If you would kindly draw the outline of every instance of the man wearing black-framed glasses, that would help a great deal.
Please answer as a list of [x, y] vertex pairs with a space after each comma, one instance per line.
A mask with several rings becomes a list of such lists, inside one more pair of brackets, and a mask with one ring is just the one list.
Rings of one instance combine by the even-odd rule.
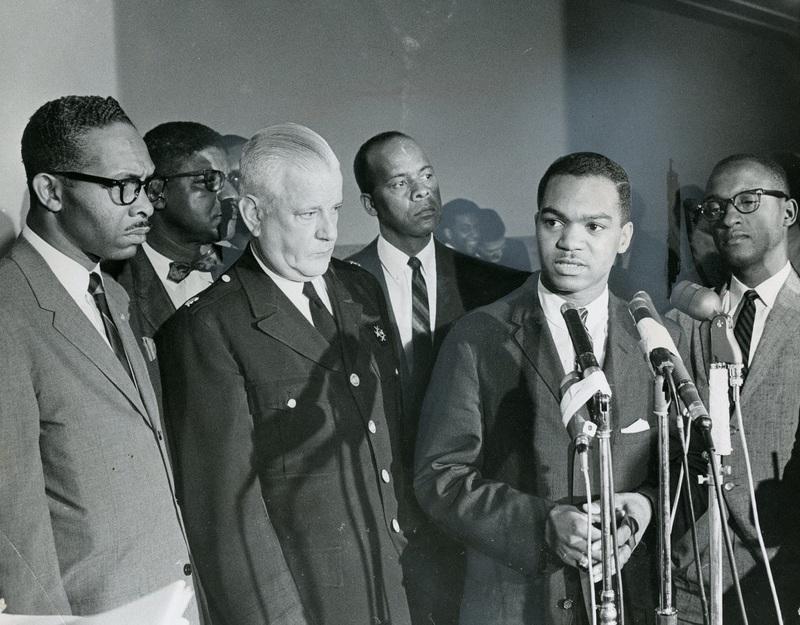
[[151, 218], [152, 227], [145, 242], [135, 256], [116, 270], [116, 276], [131, 298], [130, 315], [132, 328], [148, 358], [155, 387], [158, 392], [160, 383], [152, 340], [159, 327], [183, 303], [209, 286], [228, 263], [223, 257], [224, 250], [215, 244], [224, 236], [222, 221], [222, 203], [237, 199], [236, 190], [230, 176], [222, 138], [216, 131], [200, 123], [180, 121], [162, 123], [145, 134], [144, 140], [156, 169], [146, 188], [156, 210]]
[[[85, 615], [111, 610], [182, 578], [191, 584], [191, 569], [156, 400], [146, 366], [127, 321], [128, 300], [124, 290], [98, 266], [103, 259], [122, 260], [134, 254], [150, 229], [153, 165], [142, 138], [115, 99], [92, 96], [67, 96], [44, 104], [32, 116], [23, 133], [21, 149], [31, 201], [25, 228], [0, 267], [0, 468], [0, 589], [10, 613]], [[193, 601], [186, 618], [198, 624], [197, 606]]]
[[[800, 602], [800, 525], [784, 516], [800, 495], [800, 430], [800, 358], [800, 277], [788, 260], [788, 231], [797, 218], [797, 202], [791, 198], [786, 174], [780, 164], [759, 155], [741, 154], [726, 158], [713, 167], [698, 214], [706, 223], [731, 279], [718, 289], [724, 310], [734, 319], [733, 333], [742, 353], [744, 383], [741, 390], [741, 407], [749, 452], [743, 447], [735, 420], [731, 422], [732, 453], [722, 459], [732, 472], [726, 478], [723, 493], [745, 608], [750, 623], [776, 622], [775, 610], [758, 541], [759, 532], [763, 535], [785, 622], [794, 622]], [[703, 617], [691, 533], [680, 530], [673, 534], [675, 602], [682, 623], [703, 623]], [[692, 342], [690, 353], [698, 388], [708, 399], [710, 324], [678, 316]], [[729, 562], [723, 560], [723, 619], [726, 625], [742, 623]], [[699, 548], [705, 587], [709, 589], [709, 542], [701, 538]], [[747, 456], [751, 464], [760, 531], [755, 521], [748, 485]], [[695, 501], [707, 502], [707, 494], [694, 477], [686, 481], [700, 492]], [[697, 449], [690, 464], [705, 474], [706, 465]], [[697, 520], [702, 537], [709, 526], [706, 512]]]

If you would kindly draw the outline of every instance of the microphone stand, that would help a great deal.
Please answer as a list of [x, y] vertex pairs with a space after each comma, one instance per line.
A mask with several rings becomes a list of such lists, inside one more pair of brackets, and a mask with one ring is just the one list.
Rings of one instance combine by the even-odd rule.
[[[602, 561], [602, 586], [599, 610], [599, 622], [603, 625], [617, 625], [618, 613], [616, 603], [616, 594], [612, 584], [615, 566], [618, 561], [618, 549], [616, 531], [615, 502], [610, 438], [611, 434], [610, 415], [610, 397], [603, 393], [597, 393], [594, 398], [599, 456], [600, 485], [601, 533]], [[618, 583], [620, 600], [622, 602], [621, 584]], [[617, 578], [619, 583], [620, 577], [619, 566], [617, 566]]]
[[672, 604], [671, 543], [670, 519], [671, 515], [670, 496], [669, 420], [669, 400], [666, 393], [666, 383], [665, 378], [671, 375], [672, 363], [665, 361], [655, 373], [653, 389], [654, 405], [654, 414], [658, 419], [659, 468], [659, 495], [658, 504], [660, 512], [658, 529], [659, 549], [660, 592], [659, 607], [656, 611], [656, 625], [677, 625], [677, 611]]

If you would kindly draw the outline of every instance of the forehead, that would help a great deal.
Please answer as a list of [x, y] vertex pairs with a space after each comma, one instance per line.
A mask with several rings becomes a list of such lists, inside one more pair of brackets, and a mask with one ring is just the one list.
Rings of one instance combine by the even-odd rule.
[[215, 169], [226, 172], [228, 171], [226, 155], [224, 151], [214, 146], [209, 146], [185, 157], [178, 165], [178, 169], [182, 171], [190, 171], [206, 169]]
[[280, 207], [289, 211], [300, 208], [321, 207], [333, 206], [342, 202], [342, 176], [339, 168], [315, 159], [303, 166], [289, 164], [285, 166], [274, 186], [274, 192]]
[[376, 175], [391, 176], [412, 171], [416, 171], [430, 165], [427, 157], [420, 147], [413, 140], [402, 138], [395, 138], [375, 149], [370, 158]]
[[727, 165], [715, 172], [709, 180], [706, 189], [707, 195], [714, 195], [730, 197], [743, 190], [758, 188], [773, 188], [777, 182], [772, 172], [761, 164], [750, 161], [742, 161]]
[[556, 175], [548, 181], [543, 197], [542, 210], [550, 208], [566, 214], [587, 213], [591, 214], [604, 213], [613, 216], [620, 216], [620, 198], [618, 190], [614, 182], [602, 176], [592, 175], [588, 176]]
[[85, 135], [82, 151], [85, 160], [95, 174], [116, 177], [122, 175], [132, 175], [137, 177], [152, 173], [154, 168], [145, 144], [138, 132], [131, 125], [124, 123], [114, 123], [108, 126], [90, 129]]

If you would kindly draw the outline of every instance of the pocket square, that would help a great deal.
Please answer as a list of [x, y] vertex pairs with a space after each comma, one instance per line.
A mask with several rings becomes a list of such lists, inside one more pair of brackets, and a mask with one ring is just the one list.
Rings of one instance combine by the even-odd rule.
[[632, 434], [646, 431], [650, 429], [650, 424], [645, 420], [640, 418], [635, 421], [629, 425], [621, 429], [620, 432], [623, 434]]

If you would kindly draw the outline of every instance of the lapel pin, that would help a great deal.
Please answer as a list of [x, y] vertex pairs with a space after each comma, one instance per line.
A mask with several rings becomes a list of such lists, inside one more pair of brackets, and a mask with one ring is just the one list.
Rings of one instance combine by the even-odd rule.
[[385, 343], [386, 341], [386, 334], [384, 330], [378, 325], [374, 325], [373, 328], [374, 333], [377, 338], [378, 338], [380, 342]]

